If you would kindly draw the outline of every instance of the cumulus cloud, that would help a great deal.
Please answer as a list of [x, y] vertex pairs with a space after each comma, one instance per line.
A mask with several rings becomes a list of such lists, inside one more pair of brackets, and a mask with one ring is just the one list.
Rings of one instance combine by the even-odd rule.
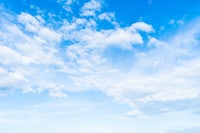
[[47, 27], [45, 27], [42, 25], [44, 21], [41, 17], [42, 16], [38, 16], [34, 17], [32, 15], [25, 13], [22, 12], [18, 17], [18, 21], [24, 25], [25, 26], [25, 30], [30, 32], [38, 34], [39, 37], [44, 40], [48, 42], [54, 43], [55, 42], [59, 42], [61, 39], [61, 35], [52, 30]]
[[[156, 103], [156, 107], [160, 105], [171, 108], [172, 110], [176, 110], [179, 106], [168, 106], [167, 104], [171, 103], [171, 105], [176, 104], [175, 101], [185, 101], [185, 104], [190, 104], [187, 100], [199, 99], [200, 94], [199, 87], [199, 82], [197, 81], [200, 77], [199, 76], [199, 61], [198, 52], [195, 47], [199, 47], [198, 44], [198, 38], [195, 36], [200, 33], [195, 29], [200, 26], [198, 25], [199, 20], [195, 20], [192, 24], [188, 26], [190, 30], [182, 31], [169, 40], [162, 42], [156, 39], [152, 38], [148, 42], [155, 47], [147, 52], [138, 52], [131, 74], [127, 74], [128, 77], [120, 82], [116, 83], [112, 90], [109, 91], [109, 94], [118, 97], [118, 99], [127, 103], [131, 106], [136, 107], [141, 105], [144, 107], [145, 103], [149, 108], [148, 104], [152, 103]], [[195, 22], [195, 26], [193, 25]]]
[[107, 13], [103, 13], [98, 16], [99, 19], [101, 20], [105, 20], [110, 22], [115, 19], [115, 17], [114, 13], [108, 12]]
[[132, 31], [138, 30], [139, 31], [149, 32], [153, 32], [154, 31], [152, 26], [143, 22], [138, 22], [133, 24], [132, 24], [130, 28]]
[[0, 46], [0, 59], [3, 61], [0, 63], [7, 65], [22, 64], [24, 65], [29, 64], [34, 62], [34, 60], [28, 57], [24, 56], [10, 48], [5, 46]]
[[[65, 38], [70, 38], [75, 41], [81, 41], [88, 45], [85, 47], [98, 48], [105, 48], [111, 46], [119, 46], [122, 48], [127, 49], [131, 49], [132, 45], [142, 44], [143, 43], [143, 39], [139, 32], [141, 31], [148, 32], [152, 32], [153, 30], [152, 26], [148, 24], [140, 22], [134, 24], [128, 27], [122, 28], [111, 29], [98, 31], [94, 30], [95, 28], [93, 21], [89, 20], [89, 21], [81, 19], [79, 19], [79, 23], [77, 23], [77, 19], [75, 22], [71, 24], [69, 23], [65, 23], [65, 25], [61, 28], [64, 33], [63, 33]], [[73, 28], [77, 27], [76, 28], [76, 29]]]
[[61, 6], [62, 4], [62, 8], [69, 13], [73, 13], [73, 10], [71, 6], [77, 1], [75, 0], [57, 0], [57, 4], [58, 2]]
[[96, 12], [101, 11], [101, 5], [100, 1], [96, 0], [92, 0], [88, 2], [84, 4], [84, 5], [81, 10], [81, 14], [79, 15], [88, 17], [91, 16], [95, 16], [96, 14]]
[[[199, 69], [200, 65], [199, 52], [197, 49], [199, 46], [199, 40], [197, 36], [200, 34], [198, 30], [200, 25], [198, 24], [199, 20], [194, 20], [193, 24], [189, 26], [188, 30], [182, 32], [162, 41], [153, 37], [146, 36], [148, 42], [144, 41], [145, 34], [150, 34], [155, 31], [151, 25], [143, 22], [137, 22], [125, 27], [120, 26], [108, 29], [101, 28], [97, 28], [99, 20], [106, 20], [111, 23], [115, 22], [113, 14], [101, 12], [102, 5], [99, 1], [93, 0], [84, 4], [80, 12], [81, 17], [73, 17], [72, 20], [63, 19], [61, 26], [54, 28], [50, 27], [46, 21], [40, 16], [36, 16], [26, 13], [14, 14], [8, 13], [13, 19], [4, 16], [3, 14], [1, 24], [3, 25], [0, 29], [0, 61], [0, 79], [1, 87], [8, 88], [20, 89], [24, 92], [31, 92], [38, 93], [47, 90], [51, 96], [62, 97], [67, 97], [67, 92], [77, 92], [95, 89], [102, 91], [107, 95], [112, 97], [118, 101], [129, 105], [134, 108], [138, 109], [127, 114], [128, 116], [135, 115], [143, 115], [142, 108], [149, 107], [148, 105], [156, 102], [160, 104], [189, 99], [199, 99], [200, 95], [199, 86], [200, 73]], [[113, 63], [113, 59], [108, 56], [105, 51], [112, 48], [115, 54], [122, 57], [122, 61], [126, 59], [124, 50], [133, 53], [131, 59], [132, 63], [123, 64], [123, 67], [129, 66], [126, 74], [115, 66], [121, 61]], [[100, 12], [99, 19], [90, 17], [95, 16], [97, 12]], [[115, 47], [121, 51], [121, 55], [117, 54]], [[171, 107], [176, 111], [176, 107]], [[142, 48], [136, 48], [142, 45]]]

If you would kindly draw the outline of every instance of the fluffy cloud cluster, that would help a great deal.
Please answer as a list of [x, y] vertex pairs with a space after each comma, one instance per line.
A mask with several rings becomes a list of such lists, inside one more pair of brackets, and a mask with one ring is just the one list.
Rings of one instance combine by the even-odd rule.
[[[101, 2], [94, 0], [84, 4], [80, 11], [80, 17], [75, 17], [71, 20], [63, 20], [61, 26], [55, 29], [40, 15], [36, 16], [26, 13], [14, 14], [6, 12], [2, 7], [0, 13], [1, 17], [0, 38], [0, 87], [11, 91], [16, 90], [21, 90], [27, 92], [39, 93], [47, 90], [51, 96], [62, 97], [66, 97], [68, 91], [84, 91], [93, 89], [97, 89], [102, 91], [106, 94], [121, 102], [126, 103], [135, 108], [144, 108], [149, 106], [149, 103], [171, 103], [169, 102], [191, 99], [199, 99], [200, 95], [199, 87], [200, 71], [200, 60], [198, 48], [199, 48], [198, 29], [200, 25], [198, 24], [199, 20], [194, 20], [193, 24], [188, 26], [188, 29], [177, 34], [167, 40], [161, 41], [155, 38], [146, 36], [142, 33], [148, 34], [155, 32], [152, 26], [143, 22], [137, 22], [127, 27], [121, 27], [116, 21], [113, 13], [106, 12], [101, 12], [102, 6]], [[133, 56], [128, 58], [131, 58], [131, 63], [122, 64], [123, 67], [129, 66], [125, 73], [117, 67], [124, 60], [126, 60], [125, 51], [131, 52]], [[115, 28], [105, 29], [98, 29], [99, 25], [98, 22], [103, 20], [108, 22]], [[121, 56], [119, 62], [112, 61], [117, 57], [110, 58], [105, 51], [112, 49], [114, 55]], [[120, 50], [121, 55], [117, 55], [116, 49]], [[174, 107], [169, 106], [168, 110], [174, 109]], [[68, 1], [70, 5], [73, 1]], [[143, 37], [148, 38], [146, 41]]]

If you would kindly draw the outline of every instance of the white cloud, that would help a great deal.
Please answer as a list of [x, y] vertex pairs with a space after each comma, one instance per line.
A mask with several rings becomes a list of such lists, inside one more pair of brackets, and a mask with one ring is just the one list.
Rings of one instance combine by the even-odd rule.
[[1, 64], [2, 63], [6, 65], [13, 65], [17, 63], [18, 64], [28, 65], [28, 64], [36, 62], [34, 60], [28, 57], [24, 56], [12, 49], [8, 47], [4, 46], [0, 46], [0, 59], [2, 60]]
[[175, 21], [176, 20], [172, 19], [167, 23], [172, 24], [176, 23], [175, 22]]
[[101, 11], [101, 3], [99, 1], [95, 0], [92, 0], [84, 4], [82, 8], [81, 9], [81, 14], [79, 15], [89, 17], [90, 16], [94, 16], [97, 14], [95, 13]]
[[73, 12], [71, 5], [75, 3], [77, 1], [75, 0], [57, 0], [58, 3], [61, 4], [64, 10], [70, 13], [74, 13]]
[[43, 27], [44, 20], [43, 20], [41, 16], [37, 16], [35, 17], [29, 14], [25, 13], [22, 12], [18, 17], [18, 21], [24, 25], [25, 26], [25, 30], [38, 34], [39, 37], [43, 39], [47, 41], [47, 42], [56, 43], [60, 42], [61, 40], [61, 35], [50, 29], [46, 27]]
[[[190, 99], [196, 99], [200, 96], [198, 79], [200, 79], [200, 73], [199, 69], [200, 65], [199, 52], [197, 49], [199, 47], [198, 30], [200, 25], [198, 24], [199, 20], [195, 20], [195, 24], [190, 25], [187, 31], [182, 32], [167, 40], [160, 40], [153, 37], [149, 37], [148, 43], [144, 44], [143, 36], [140, 32], [150, 33], [155, 31], [152, 26], [143, 22], [138, 22], [134, 23], [130, 26], [124, 27], [116, 27], [112, 29], [97, 29], [98, 21], [92, 18], [87, 19], [83, 16], [95, 16], [96, 12], [100, 12], [102, 3], [92, 0], [83, 6], [81, 12], [82, 18], [73, 17], [73, 20], [65, 20], [59, 28], [55, 29], [49, 27], [47, 22], [40, 16], [33, 16], [27, 13], [22, 13], [18, 15], [9, 14], [12, 16], [18, 16], [17, 20], [11, 20], [4, 17], [6, 21], [2, 22], [4, 26], [0, 27], [0, 32], [1, 36], [0, 43], [1, 74], [0, 79], [1, 84], [6, 88], [13, 88], [16, 84], [16, 88], [20, 88], [24, 92], [33, 92], [38, 93], [47, 90], [51, 96], [62, 97], [67, 97], [66, 92], [71, 91], [75, 92], [96, 89], [102, 91], [109, 96], [111, 96], [118, 101], [125, 103], [135, 108], [146, 107], [151, 103], [158, 102], [159, 104]], [[122, 64], [129, 65], [127, 73], [122, 72], [113, 64], [113, 59], [107, 56], [104, 52], [112, 47], [133, 53], [131, 59], [133, 63]], [[111, 24], [114, 20], [112, 14], [104, 13], [100, 13], [99, 19], [107, 19]], [[125, 61], [124, 51], [120, 55], [115, 51], [112, 52], [119, 56]], [[139, 44], [143, 46], [145, 50], [134, 47]], [[140, 112], [133, 112], [128, 115], [141, 115]], [[121, 62], [114, 62], [116, 64]]]
[[21, 87], [27, 83], [28, 83], [28, 81], [22, 73], [16, 71], [14, 72], [9, 72], [8, 70], [1, 68], [0, 69], [0, 88], [3, 89], [1, 93], [4, 94], [6, 94], [6, 92], [4, 93], [5, 90], [10, 89], [14, 90], [17, 89], [21, 89]]
[[[119, 29], [115, 31], [110, 33], [110, 36], [108, 35], [109, 36], [105, 39], [105, 43], [107, 43], [107, 45], [117, 45], [123, 47], [121, 48], [126, 48], [131, 49], [131, 45], [134, 44], [142, 44], [143, 42], [143, 40], [140, 34], [132, 32], [130, 32], [127, 30]], [[103, 38], [102, 40], [104, 40]]]
[[168, 45], [164, 43], [165, 42], [160, 41], [155, 38], [149, 37], [149, 39], [148, 46], [151, 47], [159, 47], [163, 45]]
[[39, 32], [39, 36], [45, 40], [51, 43], [59, 43], [61, 40], [61, 35], [57, 33], [54, 31], [53, 31], [48, 28], [42, 28]]
[[[53, 97], [56, 97], [65, 98], [63, 97], [67, 98], [68, 97], [66, 93], [62, 93], [62, 92], [58, 90], [58, 91], [49, 92], [51, 93], [49, 95]], [[53, 89], [55, 89], [54, 87]]]
[[133, 24], [132, 24], [130, 28], [130, 30], [135, 31], [135, 30], [147, 32], [153, 32], [154, 30], [152, 26], [143, 22], [138, 22]]
[[[135, 44], [142, 44], [143, 42], [143, 40], [140, 34], [128, 31], [129, 30], [122, 29], [118, 28], [120, 29], [114, 30], [103, 31], [101, 32], [91, 33], [91, 35], [87, 36], [86, 41], [88, 41], [90, 45], [88, 46], [91, 47], [99, 47], [105, 48], [113, 45], [114, 46], [118, 46], [125, 49], [131, 49], [132, 45]], [[87, 34], [88, 33], [84, 34], [87, 35]], [[103, 42], [101, 41], [104, 40]], [[95, 38], [97, 39], [94, 39]]]
[[98, 16], [99, 19], [101, 20], [105, 20], [110, 22], [115, 19], [115, 14], [110, 12], [106, 12], [108, 13], [103, 13]]
[[18, 21], [25, 25], [25, 30], [32, 32], [38, 32], [40, 27], [40, 23], [39, 22], [36, 18], [29, 14], [25, 13], [21, 13], [18, 18]]
[[181, 20], [177, 20], [171, 19], [168, 23], [168, 24], [175, 25], [175, 24], [178, 25], [183, 25], [184, 24], [184, 20], [180, 19]]
[[57, 0], [58, 3], [60, 3], [64, 2], [68, 5], [74, 4], [72, 3], [76, 1], [74, 0]]
[[[80, 21], [85, 23], [77, 23], [77, 21], [74, 21], [76, 22], [71, 24], [67, 23], [66, 24], [66, 25], [62, 27], [62, 30], [65, 38], [69, 38], [69, 37], [73, 40], [87, 44], [87, 46], [85, 47], [92, 48], [106, 48], [110, 46], [117, 46], [126, 49], [131, 49], [133, 44], [142, 44], [143, 42], [142, 36], [140, 35], [139, 31], [149, 32], [153, 32], [153, 29], [151, 25], [142, 22], [136, 23], [128, 27], [112, 29], [97, 31], [93, 30], [96, 28], [89, 25], [86, 27], [85, 28], [85, 24], [91, 23], [91, 21], [83, 20], [85, 21]], [[77, 27], [76, 28], [76, 29], [73, 28]]]
[[[154, 103], [158, 106], [167, 103], [171, 103], [172, 106], [174, 101], [180, 101], [184, 100], [186, 105], [188, 100], [199, 99], [200, 95], [199, 86], [200, 85], [198, 81], [200, 72], [198, 68], [199, 68], [199, 53], [196, 49], [199, 41], [196, 37], [199, 33], [198, 31], [199, 23], [198, 25], [199, 20], [195, 20], [189, 27], [187, 31], [182, 31], [167, 41], [161, 42], [154, 38], [150, 38], [150, 45], [156, 46], [147, 52], [138, 52], [136, 57], [137, 57], [133, 66], [133, 69], [129, 71], [129, 74], [125, 74], [126, 76], [120, 82], [118, 81], [112, 89], [108, 91], [109, 95], [113, 95], [113, 96], [135, 108], [135, 106], [148, 106], [148, 104]], [[178, 106], [175, 105], [172, 107], [175, 111]]]

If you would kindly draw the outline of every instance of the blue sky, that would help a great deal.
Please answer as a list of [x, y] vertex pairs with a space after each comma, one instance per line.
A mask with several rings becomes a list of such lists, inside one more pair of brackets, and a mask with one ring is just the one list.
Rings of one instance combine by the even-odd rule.
[[43, 1], [31, 0], [0, 0], [0, 98], [0, 128], [2, 132], [7, 133], [19, 132], [22, 133], [64, 133], [68, 132], [73, 133], [136, 133], [185, 133], [191, 132], [195, 133], [200, 132], [200, 68], [200, 30], [200, 0], [189, 1], [185, 0], [111, 0], [47, 0]]

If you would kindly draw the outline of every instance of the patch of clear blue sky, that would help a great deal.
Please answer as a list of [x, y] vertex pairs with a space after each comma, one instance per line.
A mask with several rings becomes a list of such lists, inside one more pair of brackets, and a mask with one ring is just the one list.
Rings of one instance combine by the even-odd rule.
[[190, 19], [199, 15], [199, 11], [200, 9], [199, 7], [200, 1], [196, 0], [191, 1], [185, 0], [175, 0], [177, 1], [171, 0], [125, 0], [121, 0], [117, 2], [114, 0], [108, 0], [110, 1], [106, 1], [110, 7], [110, 9], [116, 12], [116, 17], [125, 24], [125, 25], [130, 24], [136, 21], [141, 20], [148, 23], [153, 24], [154, 27], [164, 25], [171, 19]]

